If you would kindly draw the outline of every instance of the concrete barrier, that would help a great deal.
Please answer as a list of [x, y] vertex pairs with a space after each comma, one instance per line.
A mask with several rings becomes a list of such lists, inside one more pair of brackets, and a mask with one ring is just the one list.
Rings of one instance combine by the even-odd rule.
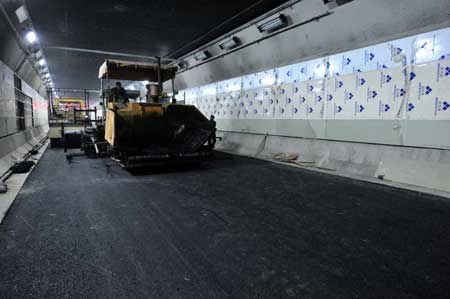
[[16, 162], [22, 159], [25, 154], [27, 153], [46, 136], [48, 132], [48, 126], [44, 126], [23, 131], [4, 137], [0, 138], [0, 175], [4, 173]]
[[332, 171], [339, 175], [347, 175], [363, 178], [377, 178], [382, 180], [422, 187], [437, 191], [450, 192], [450, 150], [383, 145], [375, 144], [357, 143], [312, 139], [286, 137], [222, 131], [217, 134], [224, 139], [218, 145], [218, 149], [224, 151], [236, 154], [258, 158], [273, 160], [276, 155], [282, 153], [295, 153], [299, 157], [294, 161], [297, 165]]

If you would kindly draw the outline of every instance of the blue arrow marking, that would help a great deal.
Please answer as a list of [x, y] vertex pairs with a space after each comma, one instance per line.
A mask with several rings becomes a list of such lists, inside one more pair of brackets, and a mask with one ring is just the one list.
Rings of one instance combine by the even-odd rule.
[[450, 67], [447, 66], [445, 69], [445, 76], [449, 76], [450, 74]]
[[450, 104], [446, 101], [444, 101], [443, 104], [443, 110], [445, 111], [449, 109], [450, 108]]

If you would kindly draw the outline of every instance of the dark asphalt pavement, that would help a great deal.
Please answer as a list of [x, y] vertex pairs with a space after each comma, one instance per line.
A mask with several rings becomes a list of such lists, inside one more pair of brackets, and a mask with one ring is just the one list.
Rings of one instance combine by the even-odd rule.
[[221, 155], [199, 167], [162, 172], [157, 169], [151, 172], [130, 174], [108, 159], [93, 160], [81, 157], [68, 164], [62, 151], [49, 149], [28, 180], [0, 229], [0, 298], [450, 298], [450, 202], [436, 197], [246, 158]]

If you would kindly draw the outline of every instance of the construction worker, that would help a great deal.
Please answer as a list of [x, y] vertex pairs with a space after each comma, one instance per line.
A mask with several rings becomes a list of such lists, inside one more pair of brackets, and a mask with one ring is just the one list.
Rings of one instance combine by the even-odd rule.
[[208, 141], [208, 145], [212, 148], [214, 148], [216, 143], [216, 123], [214, 115], [211, 115], [210, 118], [209, 122], [212, 129], [212, 133], [209, 138]]
[[125, 89], [122, 87], [121, 82], [117, 82], [115, 87], [111, 89], [110, 100], [108, 101], [112, 102], [115, 100], [117, 103], [126, 104], [129, 102]]

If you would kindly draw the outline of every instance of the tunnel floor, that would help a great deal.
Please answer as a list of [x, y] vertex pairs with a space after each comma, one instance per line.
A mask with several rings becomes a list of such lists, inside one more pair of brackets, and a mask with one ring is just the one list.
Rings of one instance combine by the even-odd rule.
[[445, 298], [450, 294], [450, 203], [441, 198], [252, 159], [222, 154], [198, 167], [165, 170], [156, 168], [152, 171], [130, 174], [108, 159], [75, 158], [70, 165], [61, 150], [49, 149], [30, 176], [0, 228], [0, 298], [426, 298]]

